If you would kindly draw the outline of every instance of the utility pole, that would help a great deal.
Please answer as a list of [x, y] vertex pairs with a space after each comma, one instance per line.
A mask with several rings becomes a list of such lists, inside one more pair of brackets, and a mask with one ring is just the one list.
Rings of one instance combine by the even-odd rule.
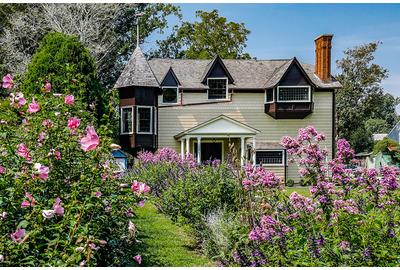
[[136, 20], [137, 33], [136, 34], [137, 38], [137, 42], [136, 47], [139, 47], [139, 39], [140, 41], [139, 34], [139, 21], [140, 17], [141, 17], [146, 14], [143, 12], [139, 12], [141, 13], [137, 13], [135, 14]]

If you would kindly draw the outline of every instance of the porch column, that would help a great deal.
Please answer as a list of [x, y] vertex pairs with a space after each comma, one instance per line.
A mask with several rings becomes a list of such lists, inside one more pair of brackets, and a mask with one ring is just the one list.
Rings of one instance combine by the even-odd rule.
[[240, 163], [242, 167], [244, 165], [245, 151], [245, 138], [243, 137], [239, 138], [241, 139], [241, 148]]
[[190, 137], [187, 137], [186, 140], [186, 154], [189, 154], [190, 152]]
[[201, 163], [201, 137], [197, 137], [197, 162], [200, 163]]
[[184, 149], [185, 143], [185, 139], [182, 138], [181, 141], [181, 158], [184, 159], [185, 155]]
[[253, 145], [252, 149], [253, 147], [252, 155], [253, 165], [257, 164], [256, 163], [256, 140], [254, 136], [253, 138]]

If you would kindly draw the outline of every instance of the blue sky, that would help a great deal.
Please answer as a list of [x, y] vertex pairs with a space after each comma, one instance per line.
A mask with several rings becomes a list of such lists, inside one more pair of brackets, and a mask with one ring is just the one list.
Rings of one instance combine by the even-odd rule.
[[[330, 33], [334, 34], [332, 53], [332, 63], [333, 73], [337, 72], [335, 61], [343, 56], [343, 50], [364, 43], [372, 41], [383, 41], [376, 54], [376, 62], [389, 70], [389, 78], [384, 81], [383, 85], [386, 91], [400, 97], [400, 4], [213, 4], [179, 4], [182, 10], [184, 20], [195, 21], [195, 10], [207, 10], [218, 9], [220, 14], [232, 21], [245, 23], [246, 28], [251, 31], [248, 39], [246, 51], [252, 56], [260, 59], [283, 58], [290, 58], [295, 56], [301, 61], [314, 64], [314, 38], [323, 33]], [[150, 49], [154, 44], [154, 40], [160, 36], [156, 34], [149, 39], [144, 49]], [[170, 18], [171, 26], [176, 23], [176, 19]]]

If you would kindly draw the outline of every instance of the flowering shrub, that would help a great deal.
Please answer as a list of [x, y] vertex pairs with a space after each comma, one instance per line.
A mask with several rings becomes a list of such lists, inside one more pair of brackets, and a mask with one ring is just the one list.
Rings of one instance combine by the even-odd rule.
[[327, 159], [327, 151], [320, 148], [319, 143], [325, 139], [324, 135], [318, 132], [312, 127], [301, 128], [297, 137], [282, 137], [282, 143], [293, 160], [299, 164], [299, 173], [311, 181], [310, 198], [294, 192], [290, 195], [285, 192], [282, 179], [263, 168], [247, 164], [242, 169], [226, 164], [196, 165], [191, 156], [186, 157], [182, 160], [176, 152], [169, 149], [163, 149], [154, 154], [146, 152], [140, 154], [140, 163], [129, 177], [149, 182], [159, 208], [177, 220], [181, 217], [196, 229], [202, 246], [207, 255], [226, 266], [395, 266], [400, 264], [400, 210], [399, 169], [395, 167], [387, 167], [379, 169], [364, 169], [353, 166], [354, 152], [346, 140], [337, 140], [337, 153], [331, 161]]
[[112, 141], [104, 135], [108, 131], [102, 127], [95, 128], [92, 124], [94, 120], [80, 99], [71, 95], [53, 94], [51, 89], [58, 87], [44, 80], [42, 94], [27, 96], [20, 92], [11, 75], [7, 75], [3, 80], [2, 86], [10, 91], [9, 98], [1, 100], [0, 108], [0, 266], [78, 266], [135, 265], [139, 260], [132, 253], [131, 246], [135, 239], [130, 225], [133, 211], [139, 201], [142, 201], [149, 189], [146, 185], [141, 184], [138, 192], [134, 187], [136, 183], [129, 189], [130, 183], [122, 183], [118, 174], [108, 147]]

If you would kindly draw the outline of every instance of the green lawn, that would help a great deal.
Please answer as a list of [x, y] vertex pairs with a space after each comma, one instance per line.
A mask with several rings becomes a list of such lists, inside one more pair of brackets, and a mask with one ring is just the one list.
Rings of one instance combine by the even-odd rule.
[[285, 191], [289, 196], [292, 192], [296, 192], [301, 195], [309, 197], [310, 196], [310, 192], [309, 191], [310, 187], [287, 187], [286, 186]]
[[141, 243], [136, 244], [135, 248], [142, 257], [142, 262], [141, 266], [179, 266], [183, 267], [196, 266], [214, 266], [212, 262], [204, 256], [200, 255], [194, 247], [195, 241], [188, 232], [187, 230], [174, 224], [172, 221], [162, 214], [158, 213], [154, 205], [149, 202], [146, 202], [145, 206], [136, 211], [137, 216], [135, 223], [138, 231], [137, 238]]

